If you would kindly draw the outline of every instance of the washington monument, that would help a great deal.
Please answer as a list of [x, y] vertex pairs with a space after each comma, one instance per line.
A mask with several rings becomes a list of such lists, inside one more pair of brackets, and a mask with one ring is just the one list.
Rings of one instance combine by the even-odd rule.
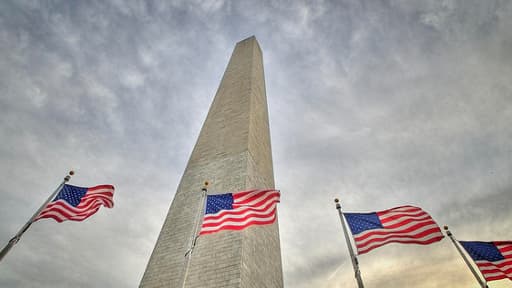
[[256, 38], [254, 36], [237, 43], [224, 74], [184, 173], [143, 276], [140, 287], [193, 287], [202, 288], [209, 287], [278, 288], [283, 287], [279, 234], [277, 221], [270, 225], [253, 226], [241, 231], [223, 231], [213, 234], [200, 236], [188, 263], [185, 254], [189, 248], [194, 235], [198, 206], [201, 202], [201, 190], [205, 181], [209, 181], [208, 194], [216, 194], [239, 191], [254, 188], [274, 188], [274, 182], [262, 53]]

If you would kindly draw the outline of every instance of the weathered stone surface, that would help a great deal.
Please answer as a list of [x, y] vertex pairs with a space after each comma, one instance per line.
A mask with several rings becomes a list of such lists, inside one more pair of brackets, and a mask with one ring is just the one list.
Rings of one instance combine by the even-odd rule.
[[209, 192], [213, 194], [231, 192], [254, 188], [274, 188], [274, 183], [262, 54], [254, 36], [237, 43], [226, 70], [176, 193], [139, 287], [207, 287], [241, 287], [246, 288], [283, 287], [278, 222], [271, 225], [251, 227], [242, 231], [225, 231], [199, 237], [192, 257], [184, 285], [185, 259], [184, 255], [188, 248], [194, 232], [194, 223], [199, 210], [202, 184], [206, 180], [210, 181]]

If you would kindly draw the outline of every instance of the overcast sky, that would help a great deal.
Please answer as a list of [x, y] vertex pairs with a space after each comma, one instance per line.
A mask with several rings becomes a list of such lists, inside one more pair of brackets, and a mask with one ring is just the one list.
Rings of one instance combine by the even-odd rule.
[[[0, 287], [137, 287], [202, 124], [236, 42], [255, 34], [263, 50], [269, 109], [276, 187], [282, 191], [279, 217], [285, 287], [357, 287], [333, 199], [339, 197], [345, 211], [375, 211], [406, 204], [421, 206], [441, 225], [448, 224], [456, 237], [462, 240], [512, 240], [512, 17], [512, 2], [487, 0], [439, 1], [229, 1], [33, 1], [0, 1], [0, 245], [5, 244], [61, 181], [69, 169], [77, 170], [70, 183], [81, 186], [112, 184], [116, 185], [115, 208], [105, 209], [83, 222], [38, 221], [0, 264]], [[429, 246], [391, 244], [362, 255], [359, 260], [366, 288], [423, 287], [479, 287], [448, 239]], [[491, 282], [490, 288], [512, 287], [512, 281]]]

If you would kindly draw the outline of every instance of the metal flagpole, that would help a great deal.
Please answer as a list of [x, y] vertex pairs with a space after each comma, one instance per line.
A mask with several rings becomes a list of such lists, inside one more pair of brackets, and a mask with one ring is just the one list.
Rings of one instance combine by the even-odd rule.
[[0, 252], [0, 262], [15, 244], [19, 241], [21, 237], [27, 230], [31, 225], [35, 219], [40, 213], [55, 196], [62, 188], [65, 183], [69, 181], [72, 175], [74, 175], [74, 171], [70, 171], [64, 178], [64, 179], [57, 188], [48, 198], [41, 206], [25, 224], [15, 235], [8, 243]]
[[190, 263], [191, 257], [196, 244], [197, 238], [199, 237], [198, 233], [198, 229], [201, 222], [200, 220], [204, 214], [204, 213], [206, 202], [205, 200], [208, 192], [207, 187], [209, 183], [206, 180], [202, 189], [201, 202], [199, 210], [196, 216], [193, 237], [191, 240], [191, 245], [189, 249], [185, 254], [186, 261], [185, 266], [185, 270], [182, 282], [182, 287], [185, 287], [186, 281], [188, 274]]
[[448, 226], [444, 226], [444, 230], [445, 230], [447, 235], [451, 240], [453, 244], [454, 245], [466, 264], [482, 288], [489, 288], [485, 280], [482, 280], [477, 272], [471, 264], [464, 253], [460, 247], [460, 245], [453, 235], [448, 229]]
[[341, 204], [340, 206], [339, 201], [337, 198], [334, 200], [336, 204], [336, 208], [338, 211], [341, 223], [343, 228], [344, 234], [350, 255], [352, 262], [353, 268], [355, 273], [355, 277], [357, 281], [358, 285], [359, 288], [364, 288], [364, 286], [359, 268], [357, 256], [355, 254], [349, 237], [348, 232], [343, 214], [341, 208]]

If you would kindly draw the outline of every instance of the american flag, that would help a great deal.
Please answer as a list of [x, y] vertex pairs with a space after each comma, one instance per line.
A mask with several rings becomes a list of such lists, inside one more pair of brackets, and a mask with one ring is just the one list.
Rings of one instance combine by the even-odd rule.
[[274, 222], [276, 218], [276, 208], [277, 204], [280, 200], [280, 191], [271, 189], [263, 190], [251, 190], [232, 193], [213, 195], [207, 195], [205, 214], [201, 229], [199, 235], [209, 234], [224, 230], [241, 230], [252, 225], [261, 225], [270, 224]]
[[444, 237], [439, 227], [429, 214], [420, 208], [412, 206], [402, 206], [386, 210], [369, 213], [344, 213], [345, 217], [354, 237], [354, 241], [357, 248], [358, 254], [363, 254], [383, 245], [390, 243], [421, 244], [424, 245], [439, 241]]
[[44, 208], [34, 221], [44, 218], [52, 218], [58, 222], [62, 222], [66, 220], [81, 221], [96, 213], [102, 205], [112, 209], [113, 205], [113, 200], [114, 186], [110, 185], [101, 185], [89, 188], [83, 187], [79, 187], [65, 184], [54, 199]]
[[458, 241], [464, 248], [470, 256], [472, 258], [486, 280], [489, 281], [498, 280], [507, 278], [512, 280], [512, 241], [481, 242], [475, 241]]

